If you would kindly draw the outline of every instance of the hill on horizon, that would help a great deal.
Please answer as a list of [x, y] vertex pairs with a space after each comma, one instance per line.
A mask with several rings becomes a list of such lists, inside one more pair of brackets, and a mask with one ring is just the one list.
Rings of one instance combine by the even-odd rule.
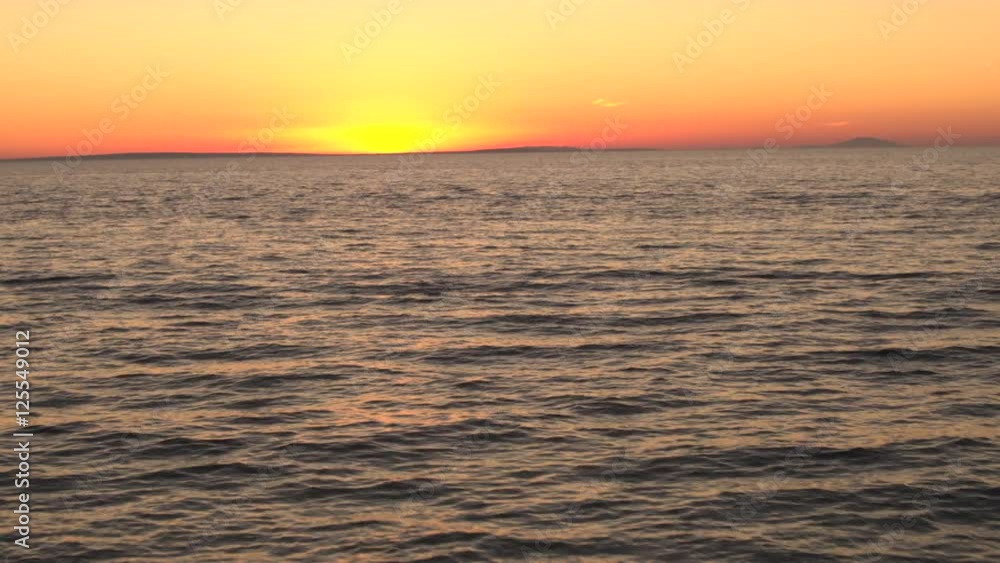
[[894, 142], [872, 137], [857, 137], [844, 142], [836, 143], [829, 146], [835, 148], [887, 148], [900, 147], [903, 146]]

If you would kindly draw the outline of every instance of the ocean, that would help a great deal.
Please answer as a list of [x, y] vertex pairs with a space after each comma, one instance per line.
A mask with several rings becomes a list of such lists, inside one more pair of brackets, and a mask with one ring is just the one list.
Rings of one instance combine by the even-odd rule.
[[[31, 330], [31, 549], [17, 561], [350, 561], [983, 562], [1000, 560], [1000, 275], [1000, 149], [956, 148], [914, 149], [563, 153], [337, 157], [151, 158], [0, 163], [3, 210], [0, 324], [8, 344], [8, 385], [14, 387], [14, 331]], [[4, 542], [13, 542], [15, 488], [8, 479]], [[3, 471], [12, 477], [17, 463], [11, 453]]]

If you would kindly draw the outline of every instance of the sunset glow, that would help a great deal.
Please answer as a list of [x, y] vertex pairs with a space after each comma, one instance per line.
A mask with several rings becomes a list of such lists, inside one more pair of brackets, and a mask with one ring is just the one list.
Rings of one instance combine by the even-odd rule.
[[[118, 0], [62, 1], [7, 0], [0, 5], [5, 44], [0, 55], [4, 92], [0, 112], [6, 134], [0, 138], [0, 157], [161, 151], [360, 153], [458, 150], [529, 145], [687, 148], [755, 146], [774, 138], [781, 146], [827, 143], [873, 135], [907, 144], [930, 143], [947, 127], [960, 134], [960, 145], [1000, 141], [1000, 45], [995, 30], [1000, 17], [1000, 2], [989, 0], [906, 2], [899, 0], [527, 0], [484, 2], [383, 0], [342, 2], [315, 0]], [[808, 106], [815, 88], [828, 90], [830, 98]]]

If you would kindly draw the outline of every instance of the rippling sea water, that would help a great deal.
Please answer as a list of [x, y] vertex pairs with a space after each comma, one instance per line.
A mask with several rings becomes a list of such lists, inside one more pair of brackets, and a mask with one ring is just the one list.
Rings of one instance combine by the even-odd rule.
[[487, 561], [504, 560], [806, 562], [839, 561], [1000, 561], [1000, 403], [998, 399], [1000, 150], [952, 149], [933, 158], [918, 150], [805, 150], [774, 153], [758, 165], [742, 151], [716, 152], [428, 156], [406, 161], [396, 157], [135, 159], [86, 162], [59, 178], [49, 162], [0, 163], [4, 214], [0, 328], [32, 330], [33, 465], [32, 549], [25, 561]]

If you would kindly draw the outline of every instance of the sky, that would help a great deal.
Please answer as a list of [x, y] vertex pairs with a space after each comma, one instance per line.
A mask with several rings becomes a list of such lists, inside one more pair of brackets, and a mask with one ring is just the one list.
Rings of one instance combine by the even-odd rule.
[[3, 0], [0, 4], [0, 93], [0, 158], [144, 152], [261, 152], [378, 153], [463, 150], [530, 145], [553, 145], [598, 148], [697, 148], [812, 145], [870, 135], [908, 144], [930, 144], [943, 135], [957, 137], [959, 145], [1000, 142], [1000, 2], [992, 0], [174, 0]]

